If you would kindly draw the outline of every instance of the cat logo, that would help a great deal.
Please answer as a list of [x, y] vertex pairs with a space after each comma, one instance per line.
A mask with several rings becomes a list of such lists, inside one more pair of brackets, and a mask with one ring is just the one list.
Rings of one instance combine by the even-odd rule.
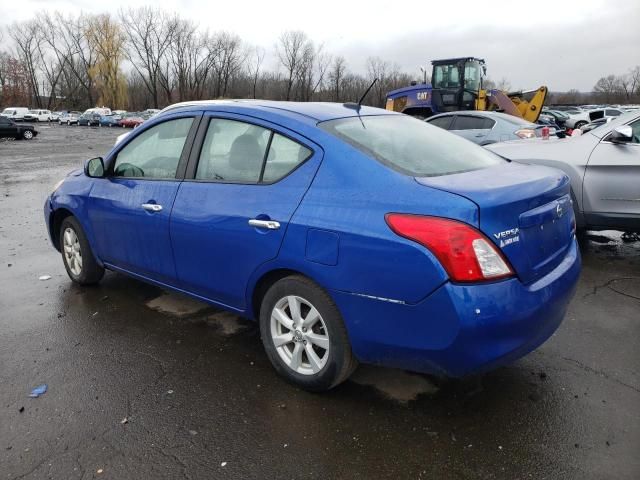
[[420, 101], [425, 101], [429, 100], [429, 93], [431, 92], [426, 91], [422, 91], [417, 93], [417, 100]]

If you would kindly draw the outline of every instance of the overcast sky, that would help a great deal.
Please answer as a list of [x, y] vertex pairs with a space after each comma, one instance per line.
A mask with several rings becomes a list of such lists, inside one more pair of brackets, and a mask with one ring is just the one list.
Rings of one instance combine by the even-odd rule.
[[[485, 58], [488, 65], [488, 76], [496, 80], [506, 77], [514, 88], [534, 88], [545, 83], [553, 92], [576, 88], [585, 91], [590, 90], [598, 78], [610, 73], [619, 74], [640, 63], [640, 0], [557, 0], [552, 2], [493, 0], [478, 1], [378, 0], [359, 1], [341, 0], [263, 0], [254, 2], [246, 0], [157, 0], [153, 1], [121, 0], [0, 0], [0, 23], [8, 24], [29, 18], [39, 11], [88, 12], [117, 12], [122, 7], [154, 5], [195, 20], [203, 28], [236, 32], [247, 42], [261, 45], [271, 52], [280, 32], [290, 29], [304, 29], [315, 42], [324, 43], [327, 52], [345, 55], [351, 70], [363, 72], [366, 58], [375, 55], [396, 63], [405, 71], [419, 75], [419, 67], [433, 59], [467, 55]], [[270, 68], [275, 68], [275, 60], [272, 56]]]

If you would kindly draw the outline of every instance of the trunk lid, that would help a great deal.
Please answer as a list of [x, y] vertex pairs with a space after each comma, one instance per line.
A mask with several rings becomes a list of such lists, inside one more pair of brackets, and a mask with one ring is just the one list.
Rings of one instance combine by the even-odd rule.
[[474, 202], [479, 208], [479, 229], [503, 252], [523, 283], [530, 283], [551, 271], [562, 261], [572, 241], [574, 218], [568, 177], [561, 171], [541, 166], [507, 163], [499, 166], [457, 174], [433, 177], [415, 177], [420, 184], [460, 195]]

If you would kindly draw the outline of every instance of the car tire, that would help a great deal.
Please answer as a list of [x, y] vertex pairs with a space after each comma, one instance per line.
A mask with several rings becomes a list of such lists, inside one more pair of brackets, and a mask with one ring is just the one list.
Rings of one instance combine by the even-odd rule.
[[25, 130], [22, 134], [22, 138], [26, 140], [30, 140], [33, 139], [34, 135], [32, 131], [30, 130]]
[[578, 121], [574, 126], [574, 130], [576, 129], [580, 129], [580, 128], [588, 123], [589, 122], [583, 121]]
[[105, 272], [104, 268], [97, 263], [83, 230], [78, 221], [74, 217], [70, 216], [62, 221], [59, 233], [59, 245], [65, 268], [71, 280], [81, 285], [92, 285], [98, 283], [102, 278]]
[[353, 355], [345, 326], [338, 308], [329, 295], [320, 287], [306, 277], [295, 275], [280, 279], [270, 287], [262, 299], [260, 310], [260, 327], [261, 337], [267, 356], [277, 372], [288, 381], [309, 391], [326, 391], [345, 381], [357, 367], [357, 361]]

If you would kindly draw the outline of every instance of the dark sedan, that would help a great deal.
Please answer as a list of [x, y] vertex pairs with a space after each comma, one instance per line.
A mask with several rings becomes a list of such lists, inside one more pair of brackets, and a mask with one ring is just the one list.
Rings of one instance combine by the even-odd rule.
[[17, 125], [14, 120], [6, 117], [0, 116], [0, 138], [12, 138], [29, 140], [37, 136], [38, 132], [32, 125], [27, 124]]

